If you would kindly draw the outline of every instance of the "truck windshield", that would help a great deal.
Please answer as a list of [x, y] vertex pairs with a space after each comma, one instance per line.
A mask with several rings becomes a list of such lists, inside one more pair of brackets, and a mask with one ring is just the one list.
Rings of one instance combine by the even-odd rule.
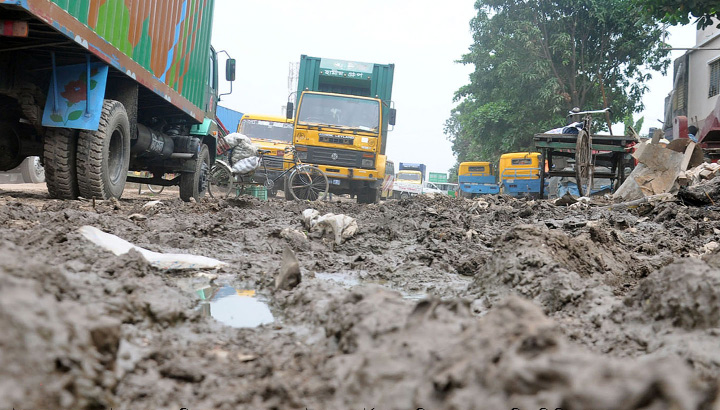
[[401, 173], [403, 172], [396, 174], [396, 179], [408, 181], [419, 181], [421, 180], [421, 176], [420, 174], [408, 173]]
[[303, 124], [319, 124], [357, 129], [365, 131], [377, 132], [379, 128], [379, 118], [380, 106], [378, 101], [349, 97], [331, 95], [305, 94], [302, 99], [299, 109], [297, 121]]
[[239, 132], [250, 138], [257, 139], [264, 139], [281, 141], [286, 142], [292, 142], [293, 132], [293, 124], [275, 121], [259, 120], [242, 120]]

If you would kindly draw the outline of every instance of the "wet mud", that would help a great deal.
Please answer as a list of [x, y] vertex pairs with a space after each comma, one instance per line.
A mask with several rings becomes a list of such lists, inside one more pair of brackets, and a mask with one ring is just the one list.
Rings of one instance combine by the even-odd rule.
[[[40, 193], [0, 192], [0, 398], [3, 408], [107, 409], [111, 408], [266, 409], [479, 409], [720, 409], [720, 214], [714, 206], [693, 207], [674, 202], [615, 211], [602, 203], [558, 207], [546, 201], [493, 197], [471, 200], [427, 196], [363, 206], [348, 202], [307, 204], [276, 199], [264, 203], [252, 197], [184, 203], [171, 197], [151, 205], [139, 197], [110, 202], [52, 201]], [[153, 267], [134, 249], [120, 257], [91, 244], [76, 230], [88, 224], [155, 252], [192, 254], [216, 258], [228, 264], [216, 270], [163, 271]], [[339, 244], [328, 233], [307, 231], [301, 213], [310, 206], [321, 214], [344, 214], [357, 219], [358, 233]], [[284, 287], [275, 286], [286, 251], [296, 256], [302, 278]]]

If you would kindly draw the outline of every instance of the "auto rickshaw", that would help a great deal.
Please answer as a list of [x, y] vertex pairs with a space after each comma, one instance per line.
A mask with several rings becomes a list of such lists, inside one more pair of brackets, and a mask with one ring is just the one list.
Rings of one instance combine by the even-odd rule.
[[479, 195], [486, 194], [498, 194], [500, 189], [492, 166], [490, 162], [464, 162], [459, 165], [458, 172], [458, 179], [460, 195], [467, 198], [472, 198]]
[[501, 155], [499, 163], [500, 185], [502, 193], [513, 196], [530, 195], [540, 195], [541, 189], [541, 154], [537, 152], [516, 152]]

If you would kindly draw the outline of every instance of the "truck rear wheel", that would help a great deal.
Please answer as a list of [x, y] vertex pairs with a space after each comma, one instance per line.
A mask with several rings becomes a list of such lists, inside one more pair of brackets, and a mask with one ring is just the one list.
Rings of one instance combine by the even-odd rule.
[[77, 173], [80, 195], [86, 198], [96, 198], [101, 199], [120, 198], [124, 190], [130, 159], [130, 128], [127, 113], [122, 103], [114, 100], [104, 100], [98, 131], [81, 131], [78, 138], [77, 157]]
[[184, 201], [189, 202], [191, 197], [198, 201], [204, 196], [207, 191], [207, 186], [210, 173], [210, 159], [208, 147], [203, 144], [200, 152], [197, 157], [194, 173], [182, 173], [180, 179], [179, 192], [180, 190], [180, 198]]
[[363, 203], [367, 204], [374, 203], [378, 202], [379, 192], [377, 188], [366, 187], [361, 190], [357, 195], [357, 203]]
[[76, 199], [79, 194], [78, 183], [76, 173], [76, 158], [77, 136], [75, 130], [62, 128], [48, 128], [44, 138], [44, 159], [45, 179], [50, 197], [58, 199]]

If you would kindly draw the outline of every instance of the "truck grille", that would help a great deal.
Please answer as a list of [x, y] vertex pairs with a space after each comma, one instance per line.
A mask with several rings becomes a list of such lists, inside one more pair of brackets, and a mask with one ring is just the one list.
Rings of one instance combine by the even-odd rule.
[[319, 141], [324, 143], [328, 143], [348, 145], [354, 145], [354, 136], [347, 136], [328, 134], [319, 134]]
[[264, 155], [263, 160], [263, 161], [268, 170], [282, 170], [283, 168], [283, 157], [265, 156]]
[[316, 147], [308, 146], [308, 158], [307, 162], [316, 164], [340, 166], [344, 167], [361, 168], [361, 165], [363, 152], [344, 149], [321, 147]]

